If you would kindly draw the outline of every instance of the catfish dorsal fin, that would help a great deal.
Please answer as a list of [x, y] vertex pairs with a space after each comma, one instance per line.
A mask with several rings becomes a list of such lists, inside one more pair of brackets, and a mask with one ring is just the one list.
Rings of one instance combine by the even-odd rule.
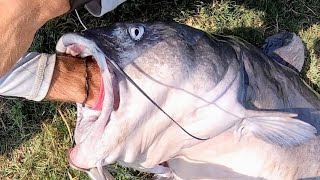
[[236, 135], [240, 138], [244, 135], [248, 133], [252, 133], [256, 137], [268, 143], [283, 146], [296, 146], [304, 143], [307, 141], [316, 137], [315, 135], [317, 132], [316, 128], [307, 123], [300, 120], [296, 118], [298, 114], [291, 113], [271, 111], [257, 111], [247, 110], [245, 118], [237, 124], [235, 131]]

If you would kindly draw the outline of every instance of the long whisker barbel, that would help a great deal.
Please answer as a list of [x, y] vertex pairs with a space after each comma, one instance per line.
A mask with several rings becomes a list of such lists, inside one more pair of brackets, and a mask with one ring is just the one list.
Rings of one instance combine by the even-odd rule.
[[176, 121], [168, 114], [154, 101], [134, 82], [130, 77], [130, 76], [126, 74], [120, 66], [114, 61], [109, 58], [105, 55], [104, 55], [107, 61], [108, 60], [111, 64], [114, 68], [115, 68], [131, 82], [144, 96], [162, 112], [172, 121], [181, 129], [187, 134], [193, 138], [199, 140], [207, 140], [210, 138], [200, 138], [193, 135], [186, 130]]

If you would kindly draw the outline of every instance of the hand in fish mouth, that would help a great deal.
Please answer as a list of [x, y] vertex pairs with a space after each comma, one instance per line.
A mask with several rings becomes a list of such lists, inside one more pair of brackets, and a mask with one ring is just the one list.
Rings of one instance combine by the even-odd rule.
[[[170, 24], [160, 23], [120, 23], [112, 26], [88, 30], [78, 33], [65, 34], [59, 41], [57, 45], [57, 52], [83, 56], [93, 56], [100, 68], [104, 86], [104, 94], [102, 110], [98, 111], [78, 105], [77, 123], [75, 133], [75, 147], [69, 151], [69, 162], [79, 169], [89, 169], [97, 167], [101, 172], [102, 166], [111, 164], [115, 162], [144, 171], [167, 175], [171, 171], [170, 160], [180, 156], [183, 151], [205, 142], [188, 135], [175, 124], [135, 87], [129, 79], [111, 65], [115, 62], [142, 90], [189, 133], [198, 137], [209, 137], [213, 140], [230, 131], [236, 134], [229, 141], [243, 142], [253, 138], [263, 144], [269, 144], [283, 148], [302, 146], [315, 138], [319, 122], [319, 96], [305, 85], [294, 70], [271, 61], [251, 45], [235, 38], [209, 35], [199, 30], [175, 23]], [[295, 109], [301, 107], [312, 109], [317, 112], [312, 115]], [[168, 162], [169, 168], [158, 167], [162, 162]], [[285, 83], [286, 87], [279, 85], [274, 88], [276, 83]], [[250, 109], [246, 107], [255, 107]]]

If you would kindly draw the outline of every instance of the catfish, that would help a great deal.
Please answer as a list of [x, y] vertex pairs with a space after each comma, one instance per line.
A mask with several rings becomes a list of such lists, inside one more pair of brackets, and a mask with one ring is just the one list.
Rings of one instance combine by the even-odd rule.
[[125, 22], [106, 27], [97, 28], [63, 35], [58, 42], [56, 48], [58, 52], [86, 57], [91, 56], [96, 60], [100, 68], [103, 81], [104, 96], [101, 110], [93, 110], [88, 107], [77, 106], [77, 117], [75, 133], [75, 145], [67, 154], [71, 166], [86, 172], [95, 169], [94, 179], [108, 179], [104, 172], [107, 166], [115, 163], [141, 171], [153, 173], [164, 179], [289, 179], [320, 178], [320, 96], [302, 80], [298, 72], [269, 58], [259, 49], [239, 38], [231, 36], [214, 35], [182, 24], [158, 22], [146, 23], [129, 23]]

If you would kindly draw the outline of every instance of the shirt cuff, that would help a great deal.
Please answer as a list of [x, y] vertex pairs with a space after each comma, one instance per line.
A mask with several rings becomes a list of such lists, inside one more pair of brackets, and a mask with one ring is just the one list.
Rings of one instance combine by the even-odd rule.
[[94, 0], [85, 5], [85, 7], [92, 15], [96, 17], [100, 17], [104, 15], [104, 14], [113, 10], [118, 6], [127, 0]]
[[34, 84], [30, 94], [28, 97], [25, 98], [36, 101], [40, 101], [44, 99], [50, 87], [53, 74], [56, 60], [56, 54], [41, 54], [38, 65], [38, 69], [36, 73]]
[[39, 101], [43, 100], [47, 94], [48, 91], [51, 84], [51, 80], [53, 75], [56, 59], [56, 54], [42, 54], [33, 52], [27, 54], [21, 58], [19, 60], [9, 72], [4, 76], [0, 78], [0, 95], [5, 96], [23, 97], [30, 100]]

